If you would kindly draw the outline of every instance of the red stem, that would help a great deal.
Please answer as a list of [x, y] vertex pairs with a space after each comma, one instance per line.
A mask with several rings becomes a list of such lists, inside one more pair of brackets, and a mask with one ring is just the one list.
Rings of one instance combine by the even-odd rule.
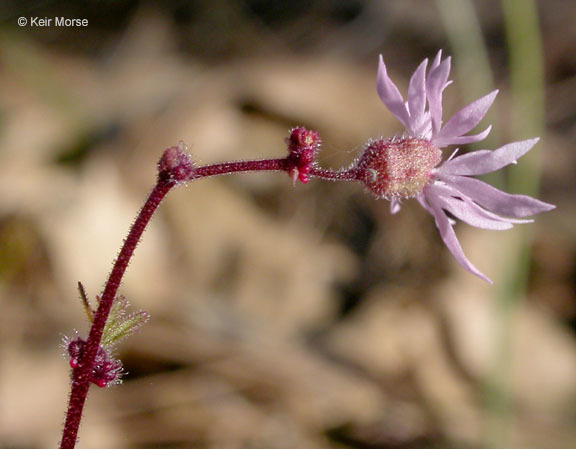
[[[132, 226], [112, 269], [97, 308], [84, 351], [79, 361], [77, 368], [73, 370], [72, 385], [68, 408], [60, 449], [74, 449], [84, 406], [90, 386], [94, 364], [106, 322], [127, 266], [146, 227], [160, 203], [172, 187], [183, 181], [239, 172], [258, 171], [285, 171], [289, 173], [292, 166], [288, 158], [278, 159], [243, 161], [221, 163], [198, 167], [187, 165], [187, 158], [180, 159], [173, 153], [177, 150], [173, 148], [166, 151], [173, 151], [159, 164], [160, 174], [158, 181]], [[311, 167], [309, 172], [311, 176], [327, 180], [356, 180], [357, 176], [355, 170], [339, 171]]]
[[[218, 163], [195, 168], [193, 179], [198, 179], [212, 176], [229, 174], [237, 172], [262, 171], [288, 171], [290, 167], [288, 159], [278, 159], [254, 160]], [[313, 177], [325, 180], [344, 181], [349, 181], [358, 180], [356, 170], [342, 170], [336, 171], [329, 169], [320, 168], [316, 166], [311, 166], [309, 174]]]
[[235, 173], [236, 172], [261, 171], [285, 171], [288, 169], [287, 158], [281, 159], [274, 159], [258, 160], [240, 161], [220, 163], [198, 167], [194, 169], [193, 179], [197, 179], [205, 177]]
[[325, 169], [314, 166], [310, 170], [309, 174], [313, 177], [325, 180], [338, 181], [351, 181], [358, 180], [358, 175], [355, 169], [335, 171], [331, 169]]
[[82, 357], [77, 368], [73, 371], [72, 386], [66, 419], [60, 449], [73, 449], [76, 443], [78, 430], [82, 416], [82, 412], [90, 385], [91, 374], [94, 367], [94, 362], [100, 343], [105, 324], [118, 289], [126, 269], [136, 247], [147, 225], [161, 201], [175, 184], [158, 181], [132, 226], [120, 252], [115, 262], [98, 305]]

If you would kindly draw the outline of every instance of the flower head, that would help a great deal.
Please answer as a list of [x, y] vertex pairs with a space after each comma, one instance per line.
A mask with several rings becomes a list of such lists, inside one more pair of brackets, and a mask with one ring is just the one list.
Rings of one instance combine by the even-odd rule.
[[381, 57], [378, 71], [377, 88], [381, 100], [407, 129], [401, 138], [381, 139], [369, 142], [355, 165], [356, 176], [370, 192], [378, 197], [391, 200], [391, 213], [399, 212], [401, 199], [414, 197], [433, 216], [445, 244], [460, 265], [473, 274], [491, 283], [465, 256], [453, 229], [455, 222], [448, 214], [478, 228], [501, 230], [512, 228], [513, 224], [532, 222], [524, 217], [551, 210], [554, 206], [524, 195], [514, 195], [503, 192], [471, 176], [492, 172], [513, 163], [532, 148], [539, 139], [533, 139], [507, 144], [495, 150], [481, 150], [448, 159], [441, 164], [441, 150], [444, 146], [480, 142], [490, 133], [490, 127], [477, 135], [466, 135], [485, 115], [495, 98], [497, 90], [473, 102], [456, 113], [444, 125], [442, 119], [442, 92], [449, 84], [450, 57], [443, 60], [439, 51], [427, 73], [427, 60], [423, 61], [411, 77], [406, 102], [388, 75]]

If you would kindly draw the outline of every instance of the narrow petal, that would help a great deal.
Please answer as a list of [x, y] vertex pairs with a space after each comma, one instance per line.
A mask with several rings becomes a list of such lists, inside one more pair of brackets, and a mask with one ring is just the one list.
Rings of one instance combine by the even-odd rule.
[[493, 212], [485, 208], [478, 204], [469, 196], [465, 194], [459, 189], [454, 185], [447, 185], [446, 187], [451, 190], [451, 194], [453, 197], [462, 199], [462, 201], [466, 202], [468, 206], [473, 209], [481, 216], [489, 220], [506, 223], [513, 224], [522, 224], [531, 223], [535, 220], [531, 219], [511, 218], [508, 216], [504, 216]]
[[442, 50], [439, 50], [436, 55], [430, 67], [430, 71], [433, 71], [440, 65], [441, 61], [442, 54]]
[[457, 218], [472, 226], [483, 229], [494, 230], [504, 230], [512, 228], [514, 223], [528, 223], [534, 220], [520, 220], [501, 217], [481, 207], [461, 192], [449, 186], [433, 185], [428, 188], [428, 195], [434, 195], [438, 200], [438, 204]]
[[445, 125], [439, 131], [432, 141], [434, 144], [438, 139], [450, 140], [465, 134], [475, 127], [485, 115], [492, 104], [498, 92], [499, 91], [494, 91], [489, 94], [471, 103], [463, 108], [451, 117]]
[[[415, 197], [422, 207], [429, 213], [434, 216], [434, 211], [432, 207], [428, 202], [427, 195], [431, 197], [435, 196], [434, 195], [430, 190], [426, 189], [425, 188], [424, 192]], [[456, 221], [449, 217], [447, 217], [449, 224], [453, 226], [454, 225], [456, 224]]]
[[487, 137], [491, 130], [492, 126], [491, 125], [480, 133], [473, 135], [464, 136], [447, 138], [440, 138], [434, 137], [433, 142], [438, 148], [444, 147], [450, 145], [462, 145], [466, 144], [479, 142], [483, 140]]
[[481, 150], [462, 155], [444, 163], [439, 169], [440, 172], [455, 175], [477, 175], [489, 173], [500, 169], [510, 164], [515, 163], [519, 158], [525, 154], [538, 142], [538, 138], [507, 144], [495, 150]]
[[447, 80], [450, 72], [451, 59], [449, 58], [441, 62], [439, 61], [440, 51], [433, 63], [427, 78], [426, 81], [426, 89], [432, 125], [432, 134], [435, 135], [439, 130], [442, 124], [442, 93], [449, 83]]
[[401, 204], [399, 200], [397, 199], [392, 199], [390, 202], [390, 212], [391, 214], [395, 214], [399, 212], [401, 208]]
[[430, 115], [429, 111], [425, 111], [419, 118], [418, 120], [412, 120], [412, 129], [411, 131], [414, 136], [420, 137], [430, 141], [432, 134], [432, 127], [431, 122]]
[[442, 177], [461, 192], [483, 207], [497, 214], [508, 217], [520, 218], [530, 216], [552, 210], [555, 206], [525, 195], [511, 194], [504, 192], [478, 179], [459, 176]]
[[492, 284], [492, 281], [478, 270], [465, 256], [454, 231], [446, 215], [442, 209], [433, 198], [429, 198], [428, 201], [431, 205], [437, 228], [438, 228], [443, 241], [458, 263], [465, 269], [471, 273]]
[[416, 196], [416, 198], [417, 200], [424, 209], [432, 215], [434, 214], [432, 207], [428, 204], [428, 202], [424, 193], [422, 193]]
[[388, 76], [382, 56], [380, 56], [377, 80], [377, 91], [382, 101], [387, 107], [407, 129], [410, 122], [408, 112], [402, 96], [397, 87]]
[[483, 213], [483, 210], [472, 202], [450, 196], [442, 196], [438, 198], [438, 204], [445, 210], [449, 212], [462, 221], [472, 226], [483, 229], [494, 230], [504, 230], [512, 228], [512, 224], [492, 218]]
[[408, 110], [410, 115], [411, 128], [410, 130], [414, 135], [415, 131], [415, 125], [421, 124], [425, 109], [426, 103], [426, 94], [425, 77], [428, 60], [426, 58], [416, 70], [410, 79], [407, 97]]

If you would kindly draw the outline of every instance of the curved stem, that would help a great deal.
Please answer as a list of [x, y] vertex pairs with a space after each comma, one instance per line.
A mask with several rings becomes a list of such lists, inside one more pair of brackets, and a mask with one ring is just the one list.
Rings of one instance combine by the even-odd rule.
[[175, 184], [158, 181], [132, 226], [112, 269], [97, 308], [84, 351], [77, 368], [73, 372], [72, 385], [68, 408], [60, 449], [74, 449], [83, 409], [91, 382], [91, 374], [94, 367], [94, 361], [98, 350], [105, 325], [116, 294], [128, 264], [141, 237], [148, 223], [162, 200]]
[[[183, 156], [180, 148], [172, 147], [166, 151], [159, 164], [159, 175], [157, 183], [134, 222], [111, 271], [97, 308], [86, 344], [77, 366], [73, 371], [71, 392], [60, 449], [74, 449], [84, 406], [90, 386], [96, 358], [106, 323], [124, 273], [146, 227], [160, 203], [172, 187], [181, 182], [196, 180], [202, 178], [239, 172], [258, 171], [285, 171], [290, 174], [296, 165], [289, 158], [228, 162], [196, 167], [191, 164], [187, 155]], [[355, 169], [336, 171], [311, 166], [308, 175], [326, 180], [352, 181], [358, 179]]]

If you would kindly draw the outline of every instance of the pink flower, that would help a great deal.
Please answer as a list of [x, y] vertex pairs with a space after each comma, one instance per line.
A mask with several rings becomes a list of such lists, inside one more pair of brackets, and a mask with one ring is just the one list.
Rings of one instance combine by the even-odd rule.
[[427, 60], [422, 62], [411, 77], [406, 102], [388, 75], [381, 57], [377, 81], [378, 94], [385, 105], [406, 128], [404, 136], [368, 142], [356, 164], [357, 178], [362, 181], [368, 190], [378, 197], [391, 200], [391, 213], [399, 212], [401, 199], [414, 197], [433, 216], [445, 244], [460, 265], [473, 274], [491, 283], [465, 256], [453, 229], [454, 222], [447, 213], [477, 228], [501, 230], [510, 229], [514, 224], [532, 222], [522, 218], [550, 210], [556, 207], [525, 195], [514, 195], [503, 192], [471, 176], [492, 172], [515, 162], [534, 146], [538, 139], [533, 139], [507, 144], [495, 150], [480, 150], [449, 159], [440, 164], [443, 146], [480, 142], [490, 133], [490, 127], [477, 135], [467, 135], [482, 119], [494, 101], [497, 90], [473, 102], [456, 113], [444, 125], [442, 121], [442, 92], [449, 84], [450, 58], [442, 60], [439, 51], [427, 73]]

